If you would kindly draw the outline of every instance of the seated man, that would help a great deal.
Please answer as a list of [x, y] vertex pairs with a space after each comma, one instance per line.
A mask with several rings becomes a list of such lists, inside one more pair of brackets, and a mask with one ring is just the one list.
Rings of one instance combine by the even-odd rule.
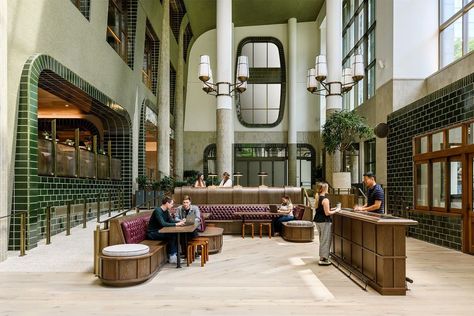
[[201, 227], [201, 222], [200, 211], [198, 207], [194, 205], [191, 205], [191, 199], [189, 195], [185, 195], [183, 199], [182, 206], [178, 207], [176, 213], [176, 220], [186, 220], [186, 217], [190, 214], [195, 214], [195, 222], [197, 225], [196, 229], [190, 233], [186, 233], [184, 239], [185, 240], [181, 239], [181, 249], [187, 249], [186, 241], [198, 236], [198, 231]]
[[172, 199], [168, 197], [164, 197], [162, 201], [161, 207], [157, 207], [153, 212], [150, 218], [147, 230], [147, 239], [156, 240], [163, 240], [168, 241], [169, 259], [169, 263], [177, 263], [177, 233], [168, 233], [164, 234], [159, 232], [160, 228], [167, 227], [182, 226], [185, 224], [185, 220], [181, 220], [177, 222], [173, 219], [170, 213], [174, 203]]

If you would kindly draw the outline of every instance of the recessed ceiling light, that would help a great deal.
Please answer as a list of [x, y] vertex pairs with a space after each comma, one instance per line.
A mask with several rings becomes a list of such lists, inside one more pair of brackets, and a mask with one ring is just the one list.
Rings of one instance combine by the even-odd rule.
[[65, 107], [69, 107], [69, 104], [65, 104]]

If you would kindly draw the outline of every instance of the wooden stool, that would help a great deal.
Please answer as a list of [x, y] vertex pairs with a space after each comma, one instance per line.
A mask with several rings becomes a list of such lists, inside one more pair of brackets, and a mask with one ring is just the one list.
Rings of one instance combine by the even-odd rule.
[[248, 226], [246, 225], [251, 226], [252, 238], [254, 238], [254, 224], [252, 223], [244, 222], [242, 225], [242, 238], [246, 237], [245, 236], [245, 227]]
[[189, 242], [188, 241], [187, 252], [187, 266], [188, 266], [194, 261], [195, 257], [195, 251], [196, 253], [198, 247], [201, 247], [201, 266], [202, 268], [207, 261], [208, 259], [208, 254], [207, 250], [208, 240], [198, 240], [194, 239]]
[[262, 237], [263, 226], [266, 226], [268, 229], [268, 235], [271, 240], [271, 227], [272, 223], [260, 223], [259, 229], [260, 237], [261, 239]]
[[200, 241], [205, 243], [204, 252], [202, 248], [201, 251], [201, 256], [204, 256], [205, 262], [206, 264], [209, 260], [209, 238], [207, 237], [199, 237], [201, 236], [191, 239], [194, 241]]

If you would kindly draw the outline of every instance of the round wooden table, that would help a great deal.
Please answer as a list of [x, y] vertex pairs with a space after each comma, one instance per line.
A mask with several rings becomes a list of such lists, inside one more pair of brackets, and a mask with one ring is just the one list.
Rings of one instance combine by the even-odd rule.
[[215, 253], [217, 253], [221, 251], [223, 244], [223, 233], [224, 229], [219, 227], [214, 227], [208, 226], [204, 232], [199, 232], [198, 235], [202, 237], [206, 237], [210, 239], [209, 240], [208, 250], [210, 254]]

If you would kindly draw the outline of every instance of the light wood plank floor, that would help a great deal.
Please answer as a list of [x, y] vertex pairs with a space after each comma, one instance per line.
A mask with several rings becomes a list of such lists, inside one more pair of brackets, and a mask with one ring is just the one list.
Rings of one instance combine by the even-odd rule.
[[284, 242], [281, 238], [244, 238], [225, 235], [223, 253], [212, 255], [206, 267], [201, 268], [197, 262], [191, 267], [176, 268], [168, 263], [154, 279], [138, 286], [123, 288], [113, 288], [102, 286], [92, 273], [92, 228], [84, 229], [74, 228], [71, 236], [53, 236], [53, 243], [47, 246], [43, 244], [28, 252], [27, 256], [20, 258], [14, 253], [5, 261], [0, 264], [0, 315], [57, 315], [66, 313], [72, 315], [178, 315], [357, 315], [474, 315], [474, 257], [413, 239], [407, 239], [408, 254], [407, 275], [415, 280], [406, 296], [382, 296], [373, 290], [363, 291], [333, 266], [321, 267], [316, 265], [318, 242], [301, 244]]

